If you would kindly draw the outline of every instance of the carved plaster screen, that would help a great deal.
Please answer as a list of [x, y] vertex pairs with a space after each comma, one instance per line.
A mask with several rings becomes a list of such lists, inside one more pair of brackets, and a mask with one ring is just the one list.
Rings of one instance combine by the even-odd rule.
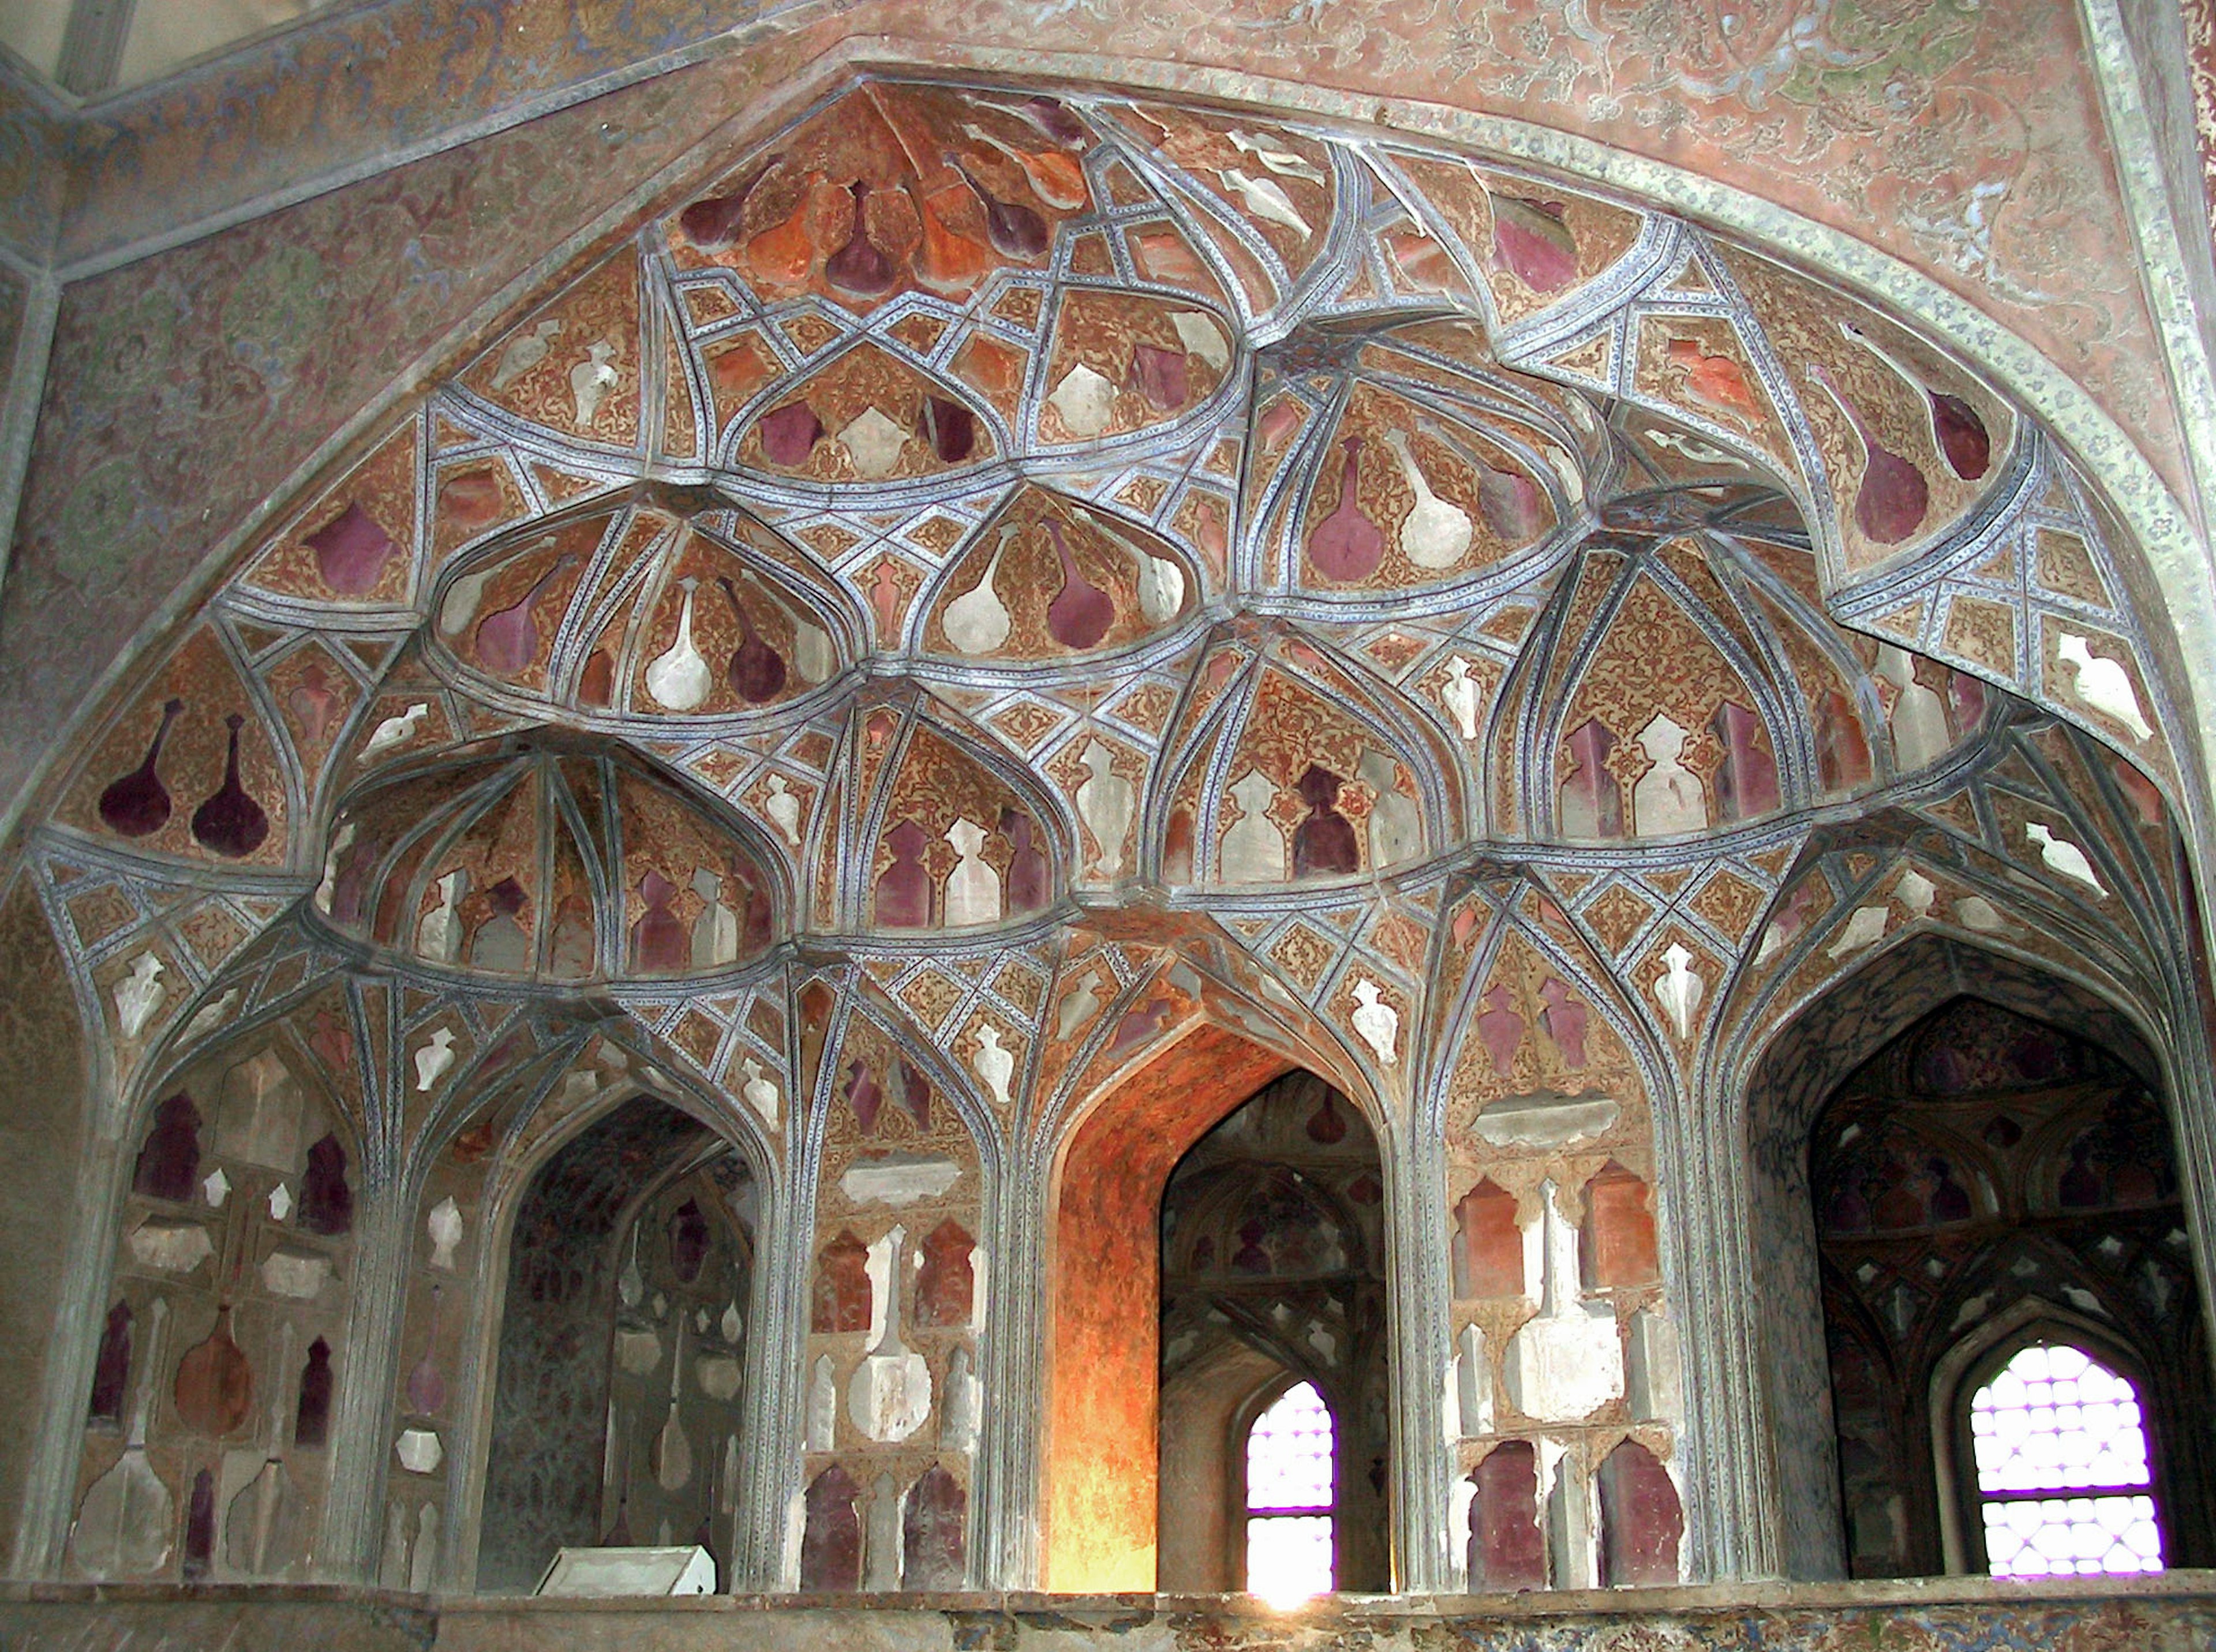
[[1289, 1602], [1332, 1590], [1334, 1581], [1333, 1557], [1335, 1429], [1331, 1413], [1313, 1384], [1302, 1382], [1289, 1388], [1256, 1418], [1247, 1436], [1246, 1452], [1246, 1584], [1248, 1591], [1274, 1602]]
[[2163, 1558], [2145, 1429], [2136, 1392], [2130, 1382], [2072, 1345], [2034, 1343], [2020, 1349], [1975, 1395], [1969, 1407], [1979, 1510], [1988, 1569], [1995, 1575], [2139, 1572], [2162, 1569]]

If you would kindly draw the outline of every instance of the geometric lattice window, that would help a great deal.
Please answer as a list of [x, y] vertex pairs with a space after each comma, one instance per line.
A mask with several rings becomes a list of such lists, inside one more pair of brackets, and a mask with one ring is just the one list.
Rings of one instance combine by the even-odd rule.
[[1989, 1570], [1994, 1575], [2139, 1573], [2163, 1569], [2163, 1557], [2140, 1407], [2133, 1384], [2071, 1345], [2033, 1345], [2021, 1349], [1972, 1399], [1971, 1417], [1978, 1490]]
[[1330, 1412], [1314, 1385], [1303, 1382], [1290, 1388], [1255, 1420], [1246, 1441], [1246, 1589], [1276, 1604], [1290, 1604], [1334, 1588], [1335, 1427]]

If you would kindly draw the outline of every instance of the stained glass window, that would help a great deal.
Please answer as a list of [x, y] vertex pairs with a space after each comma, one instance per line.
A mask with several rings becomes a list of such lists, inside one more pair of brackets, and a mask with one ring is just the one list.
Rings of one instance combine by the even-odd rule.
[[1971, 1417], [1979, 1496], [1989, 1569], [1995, 1575], [2135, 1573], [2163, 1569], [2163, 1557], [2140, 1409], [2133, 1384], [2073, 1346], [2034, 1344], [2021, 1349], [1973, 1398]]
[[1330, 1412], [1313, 1384], [1301, 1383], [1288, 1390], [1256, 1420], [1248, 1435], [1246, 1454], [1246, 1585], [1248, 1591], [1274, 1602], [1289, 1603], [1333, 1589], [1334, 1423]]

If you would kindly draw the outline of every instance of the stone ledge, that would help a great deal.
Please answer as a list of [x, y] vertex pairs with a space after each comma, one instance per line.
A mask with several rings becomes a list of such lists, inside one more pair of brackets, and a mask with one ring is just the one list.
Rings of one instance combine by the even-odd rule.
[[658, 1602], [486, 1597], [428, 1598], [345, 1586], [169, 1588], [148, 1585], [0, 1584], [0, 1646], [15, 1652], [223, 1648], [228, 1652], [794, 1652], [822, 1648], [892, 1652], [1080, 1652], [1095, 1645], [1123, 1652], [1320, 1652], [1339, 1646], [1370, 1652], [1738, 1652], [1757, 1646], [1769, 1652], [2195, 1652], [2216, 1643], [2216, 1572], [2180, 1571], [2141, 1577], [2007, 1582], [1973, 1577], [1820, 1584], [1741, 1583], [1659, 1589], [1462, 1596], [1340, 1596], [1279, 1612], [1246, 1596], [1058, 1596], [1013, 1592], [876, 1597], [770, 1595], [715, 1596]]

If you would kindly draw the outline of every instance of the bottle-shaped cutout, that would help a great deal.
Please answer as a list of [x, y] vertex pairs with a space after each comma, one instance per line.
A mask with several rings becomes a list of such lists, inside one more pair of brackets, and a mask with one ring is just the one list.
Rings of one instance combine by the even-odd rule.
[[890, 292], [899, 279], [896, 266], [871, 239], [867, 224], [866, 202], [871, 187], [866, 180], [856, 178], [847, 187], [852, 200], [851, 230], [847, 241], [826, 261], [824, 272], [827, 282], [834, 291], [860, 298], [876, 298]]
[[1358, 501], [1359, 458], [1363, 439], [1357, 434], [1344, 439], [1339, 494], [1333, 509], [1311, 533], [1308, 551], [1309, 562], [1327, 578], [1341, 582], [1357, 582], [1375, 573], [1382, 559], [1383, 537], [1376, 525], [1362, 510]]
[[320, 660], [311, 660], [303, 670], [300, 682], [286, 695], [286, 708], [298, 721], [305, 744], [311, 747], [319, 745], [338, 720], [340, 698]]
[[756, 277], [772, 287], [797, 288], [807, 283], [816, 251], [807, 224], [818, 188], [827, 181], [821, 172], [811, 172], [796, 204], [785, 218], [755, 235], [747, 244], [746, 264]]
[[218, 1440], [237, 1432], [246, 1422], [252, 1404], [253, 1377], [250, 1362], [232, 1336], [231, 1329], [231, 1306], [222, 1303], [208, 1336], [183, 1355], [177, 1370], [172, 1395], [177, 1413], [188, 1427]]
[[1509, 270], [1535, 292], [1543, 296], [1560, 291], [1575, 281], [1579, 273], [1577, 245], [1561, 203], [1495, 193], [1491, 197], [1493, 208], [1493, 261], [1495, 267]]
[[950, 154], [945, 158], [952, 164], [985, 208], [988, 241], [1001, 255], [1030, 262], [1044, 253], [1050, 241], [1047, 224], [1039, 213], [1025, 205], [1004, 201], [995, 195], [957, 157]]
[[1006, 640], [1013, 619], [994, 586], [1002, 559], [1018, 531], [1013, 525], [1003, 525], [982, 578], [970, 589], [949, 603], [942, 616], [942, 625], [950, 643], [965, 655], [980, 656], [995, 653]]
[[586, 660], [579, 678], [577, 697], [582, 705], [606, 709], [611, 704], [613, 695], [613, 660], [608, 651], [603, 648], [594, 649]]
[[1061, 522], [1050, 514], [1043, 522], [1053, 542], [1062, 573], [1062, 584], [1047, 611], [1047, 629], [1054, 640], [1075, 651], [1096, 646], [1105, 636], [1115, 620], [1115, 606], [1109, 594], [1090, 582], [1080, 571], [1067, 544]]
[[957, 464], [967, 459], [976, 448], [976, 421], [974, 414], [965, 406], [935, 395], [926, 396], [918, 418], [918, 433], [929, 445], [934, 455], [942, 464]]
[[225, 716], [228, 741], [225, 777], [221, 787], [201, 803], [192, 818], [191, 829], [196, 841], [214, 854], [236, 860], [249, 854], [266, 839], [270, 826], [268, 814], [243, 786], [239, 771], [239, 750], [243, 716], [237, 712]]
[[335, 1388], [329, 1342], [320, 1336], [311, 1342], [299, 1381], [293, 1426], [293, 1443], [296, 1448], [321, 1446], [327, 1441], [329, 1416]]
[[974, 124], [966, 122], [961, 130], [967, 138], [989, 145], [1019, 167], [1034, 193], [1046, 205], [1063, 212], [1080, 211], [1089, 202], [1089, 192], [1080, 160], [1062, 150], [1029, 151], [1006, 142]]
[[[231, 1496], [224, 1526], [224, 1540], [227, 1563], [232, 1570], [251, 1577], [282, 1573], [292, 1561], [297, 1537], [293, 1489], [283, 1463], [285, 1394], [281, 1382], [274, 1384], [265, 1456], [262, 1468], [245, 1486]], [[276, 1366], [279, 1373], [289, 1369], [294, 1345], [293, 1326], [288, 1321], [281, 1326]]]
[[204, 1467], [195, 1473], [188, 1496], [182, 1569], [182, 1580], [188, 1583], [206, 1580], [212, 1568], [217, 1523], [215, 1490], [212, 1472]]
[[1310, 812], [1296, 827], [1292, 846], [1294, 876], [1352, 874], [1359, 869], [1359, 850], [1353, 826], [1336, 807], [1342, 785], [1341, 777], [1313, 763], [1303, 771], [1297, 783], [1298, 793]]
[[996, 110], [1019, 119], [1056, 144], [1068, 147], [1081, 144], [1088, 132], [1082, 120], [1056, 99], [1044, 95], [1035, 95], [1019, 102], [979, 96], [970, 99], [976, 107]]
[[87, 1422], [120, 1425], [123, 1421], [131, 1364], [132, 1311], [127, 1300], [119, 1299], [110, 1310], [98, 1348]]
[[705, 701], [713, 686], [711, 668], [694, 642], [692, 632], [697, 580], [689, 575], [679, 581], [682, 594], [676, 634], [669, 648], [649, 664], [644, 673], [648, 691], [664, 709], [680, 712], [693, 710]]
[[964, 186], [959, 180], [951, 180], [933, 189], [920, 191], [913, 185], [904, 185], [918, 212], [922, 235], [911, 257], [911, 266], [920, 286], [943, 297], [959, 298], [971, 293], [995, 264], [991, 249], [954, 229], [946, 220], [945, 206], [950, 197], [958, 200]]
[[665, 1421], [654, 1442], [652, 1467], [657, 1483], [668, 1493], [680, 1490], [690, 1482], [692, 1468], [691, 1444], [679, 1420], [681, 1375], [687, 1326], [681, 1314], [678, 1321], [673, 1353], [668, 1406]]
[[1472, 541], [1473, 524], [1468, 514], [1450, 501], [1437, 495], [1419, 462], [1406, 433], [1397, 429], [1388, 431], [1385, 439], [1394, 451], [1405, 480], [1415, 496], [1415, 504], [1399, 528], [1398, 543], [1402, 552], [1415, 566], [1430, 570], [1450, 568], [1461, 560]]
[[148, 1334], [122, 1456], [84, 1491], [70, 1538], [71, 1557], [80, 1570], [95, 1577], [139, 1576], [157, 1570], [168, 1558], [175, 1533], [174, 1495], [147, 1459], [145, 1441], [156, 1398], [157, 1372], [163, 1355], [167, 1300], [157, 1296], [150, 1305]]
[[1821, 363], [1810, 363], [1807, 374], [1831, 397], [1852, 427], [1864, 449], [1865, 464], [1856, 497], [1856, 521], [1866, 537], [1880, 544], [1895, 544], [1909, 537], [1922, 525], [1929, 507], [1929, 487], [1924, 476], [1910, 460], [1885, 446], [1857, 408]]
[[391, 538], [358, 503], [351, 503], [336, 518], [305, 538], [313, 553], [320, 577], [331, 592], [346, 596], [365, 596], [376, 588], [397, 548]]
[[1841, 322], [1841, 332], [1873, 354], [1924, 399], [1934, 443], [1956, 476], [1963, 481], [1980, 480], [1991, 468], [1991, 435], [1982, 418], [1964, 398], [1934, 389], [1927, 381], [1850, 322]]
[[164, 703], [162, 718], [140, 765], [110, 783], [102, 793], [96, 806], [102, 822], [118, 834], [128, 838], [142, 838], [157, 832], [169, 818], [172, 805], [169, 793], [158, 777], [157, 765], [162, 750], [175, 719], [186, 709], [184, 699], [173, 697]]
[[1158, 412], [1173, 412], [1185, 406], [1191, 393], [1188, 356], [1181, 351], [1172, 351], [1141, 342], [1136, 346], [1126, 384]]
[[539, 651], [540, 638], [533, 606], [550, 584], [568, 567], [570, 558], [565, 556], [557, 559], [517, 602], [480, 620], [475, 633], [475, 653], [479, 662], [496, 673], [508, 675], [521, 672], [532, 664]]
[[782, 150], [765, 158], [744, 177], [736, 187], [723, 196], [704, 198], [687, 206], [679, 216], [680, 232], [699, 251], [712, 253], [728, 250], [736, 244], [743, 226], [745, 207], [754, 193], [784, 160]]
[[755, 630], [730, 579], [718, 574], [718, 581], [742, 632], [742, 641], [730, 657], [725, 674], [730, 686], [742, 700], [751, 704], [764, 704], [774, 700], [784, 689], [787, 678], [786, 660]]
[[805, 400], [785, 403], [762, 416], [755, 427], [765, 458], [771, 463], [788, 469], [805, 465], [825, 431], [818, 417]]
[[422, 1417], [436, 1417], [443, 1409], [447, 1396], [446, 1384], [435, 1362], [444, 1306], [442, 1287], [434, 1286], [424, 1349], [408, 1376], [405, 1391], [410, 1411]]
[[1437, 440], [1473, 467], [1479, 481], [1479, 512], [1493, 535], [1512, 547], [1524, 546], [1538, 535], [1547, 519], [1547, 498], [1542, 489], [1530, 477], [1518, 471], [1498, 470], [1487, 463], [1480, 453], [1426, 421], [1422, 433]]

